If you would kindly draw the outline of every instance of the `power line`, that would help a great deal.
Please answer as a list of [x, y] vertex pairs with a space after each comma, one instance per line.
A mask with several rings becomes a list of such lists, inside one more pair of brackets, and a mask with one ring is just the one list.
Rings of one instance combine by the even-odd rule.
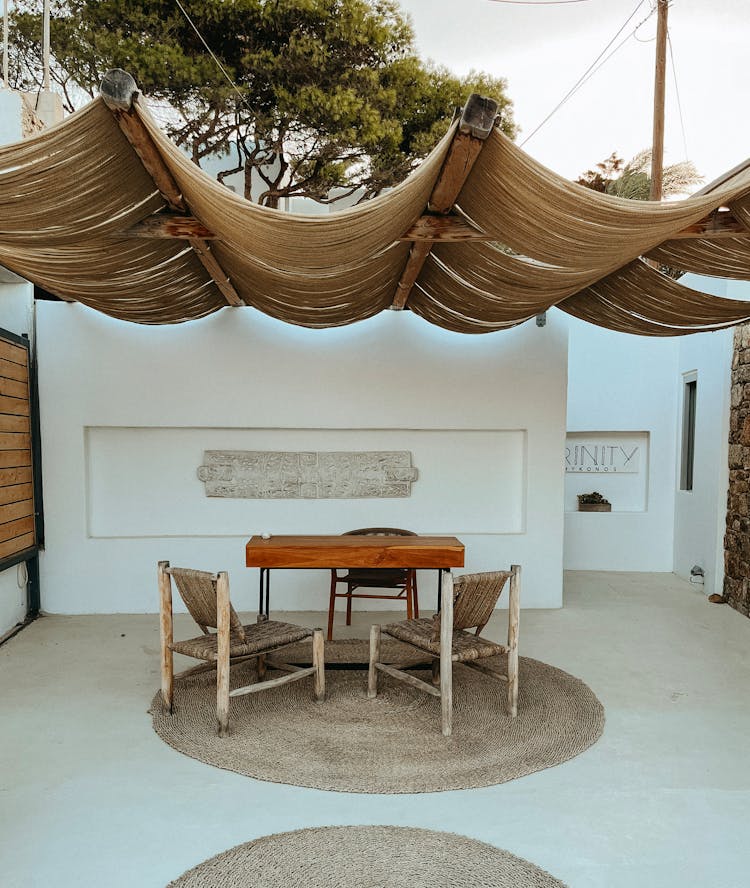
[[[607, 52], [634, 17], [645, 1], [646, 0], [639, 0], [639, 1], [626, 20], [591, 64], [561, 100], [525, 139], [521, 142], [521, 146], [525, 145], [577, 91], [587, 79], [602, 58]], [[653, 14], [653, 9], [649, 14]]]
[[240, 100], [251, 113], [255, 114], [254, 110], [248, 103], [245, 97], [241, 92], [235, 82], [230, 76], [219, 59], [208, 44], [200, 31], [182, 4], [181, 0], [175, 0], [176, 4], [195, 33], [220, 70], [223, 75], [237, 94]]
[[[612, 50], [581, 82], [577, 89], [581, 88], [632, 38], [639, 39], [637, 35], [638, 30], [648, 21], [657, 9], [654, 7], [644, 19], [642, 19], [630, 33], [618, 44]], [[640, 42], [651, 42], [649, 41], [639, 41]]]
[[681, 100], [678, 84], [676, 68], [675, 64], [671, 37], [668, 30], [667, 38], [670, 60], [674, 83], [679, 117], [686, 160], [689, 159], [688, 147]]

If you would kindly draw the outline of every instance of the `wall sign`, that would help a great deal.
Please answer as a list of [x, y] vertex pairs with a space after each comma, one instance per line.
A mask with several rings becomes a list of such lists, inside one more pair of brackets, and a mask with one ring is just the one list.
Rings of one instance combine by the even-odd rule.
[[262, 499], [305, 499], [410, 497], [412, 483], [418, 479], [418, 470], [412, 466], [412, 454], [408, 451], [342, 451], [320, 452], [264, 451], [204, 451], [204, 463], [197, 470], [198, 478], [205, 483], [205, 496]]
[[594, 438], [588, 439], [576, 438], [567, 442], [565, 452], [565, 473], [603, 474], [636, 473], [640, 472], [640, 457], [641, 445], [628, 438], [619, 443], [615, 441], [603, 442]]

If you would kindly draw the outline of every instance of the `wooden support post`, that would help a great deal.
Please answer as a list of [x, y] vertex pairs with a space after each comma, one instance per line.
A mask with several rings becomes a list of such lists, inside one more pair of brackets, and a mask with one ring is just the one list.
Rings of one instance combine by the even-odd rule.
[[173, 711], [173, 653], [172, 649], [173, 637], [173, 623], [171, 578], [167, 571], [169, 561], [159, 561], [158, 566], [158, 584], [160, 596], [160, 615], [161, 675], [162, 697], [164, 704], [170, 713]]
[[230, 671], [230, 647], [231, 643], [229, 582], [227, 572], [220, 572], [217, 577], [216, 589], [217, 593], [217, 714], [218, 732], [220, 737], [226, 736], [229, 731], [229, 693]]
[[[494, 100], [473, 93], [463, 110], [456, 133], [452, 141], [428, 203], [428, 211], [436, 216], [449, 214], [458, 197], [481, 150], [494, 127], [498, 105]], [[434, 239], [414, 241], [406, 264], [396, 290], [391, 308], [400, 311], [406, 306], [410, 293], [429, 254]]]
[[509, 598], [508, 635], [508, 669], [507, 708], [508, 714], [512, 717], [517, 716], [518, 690], [518, 644], [520, 620], [520, 575], [521, 569], [519, 565], [512, 565], [511, 572]]
[[381, 638], [381, 626], [378, 624], [372, 624], [370, 631], [370, 645], [369, 660], [368, 683], [368, 698], [373, 699], [377, 696], [378, 679], [377, 666], [380, 660]]
[[654, 94], [653, 129], [651, 168], [650, 201], [661, 201], [662, 197], [664, 140], [664, 117], [665, 95], [666, 65], [666, 53], [668, 30], [667, 24], [669, 0], [657, 0], [657, 25]]
[[[103, 100], [154, 182], [156, 187], [171, 210], [189, 216], [190, 211], [175, 180], [141, 118], [147, 112], [139, 100], [139, 92], [135, 81], [130, 74], [120, 69], [113, 69], [106, 73], [99, 87]], [[245, 305], [203, 238], [189, 238], [190, 243], [199, 259], [219, 290], [230, 305]]]
[[320, 702], [325, 699], [325, 656], [324, 651], [325, 643], [322, 629], [317, 628], [313, 631], [312, 648], [312, 664], [315, 670], [314, 675], [314, 695], [316, 700]]
[[450, 570], [441, 570], [440, 652], [440, 684], [442, 727], [442, 735], [448, 737], [452, 732], [452, 650], [453, 628], [453, 579]]

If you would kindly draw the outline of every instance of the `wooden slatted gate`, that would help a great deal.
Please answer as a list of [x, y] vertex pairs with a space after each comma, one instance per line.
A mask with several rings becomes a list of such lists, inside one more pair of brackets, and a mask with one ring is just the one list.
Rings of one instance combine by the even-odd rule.
[[[24, 561], [28, 562], [30, 579], [36, 580], [37, 570], [36, 558], [41, 537], [41, 493], [38, 476], [38, 427], [35, 407], [36, 403], [35, 384], [28, 340], [0, 328], [0, 570]], [[35, 609], [32, 594], [29, 608], [32, 613]]]

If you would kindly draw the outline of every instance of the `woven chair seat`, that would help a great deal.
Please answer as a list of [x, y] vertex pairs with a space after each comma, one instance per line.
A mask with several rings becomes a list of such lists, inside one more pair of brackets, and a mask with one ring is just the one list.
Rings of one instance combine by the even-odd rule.
[[[414, 620], [407, 620], [383, 626], [382, 631], [391, 636], [439, 657], [440, 653], [440, 641], [433, 639], [434, 623], [430, 617]], [[455, 630], [452, 636], [452, 661], [459, 662], [474, 660], [506, 653], [508, 649], [506, 645], [493, 642], [463, 630]]]
[[[230, 657], [234, 657], [265, 653], [282, 646], [300, 641], [313, 635], [312, 630], [284, 622], [272, 621], [265, 621], [244, 626], [245, 637], [244, 641], [237, 632], [232, 632], [230, 638]], [[173, 642], [171, 646], [173, 651], [195, 658], [212, 661], [217, 659], [218, 636], [213, 633], [186, 640]]]

